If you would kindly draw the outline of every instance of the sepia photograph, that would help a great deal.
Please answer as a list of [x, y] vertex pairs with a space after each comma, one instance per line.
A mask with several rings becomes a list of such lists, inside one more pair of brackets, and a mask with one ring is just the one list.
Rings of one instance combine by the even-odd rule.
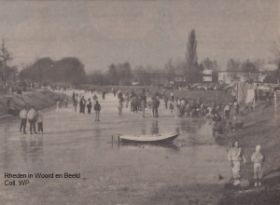
[[0, 0], [0, 205], [280, 205], [280, 0], [13, 0]]

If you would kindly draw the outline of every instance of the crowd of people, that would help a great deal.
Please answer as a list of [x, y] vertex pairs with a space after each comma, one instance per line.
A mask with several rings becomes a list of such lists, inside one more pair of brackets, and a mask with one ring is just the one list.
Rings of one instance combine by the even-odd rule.
[[[232, 131], [240, 129], [242, 126], [242, 122], [240, 116], [239, 104], [235, 97], [232, 102], [225, 104], [219, 104], [215, 102], [205, 102], [201, 99], [187, 99], [183, 97], [175, 97], [172, 91], [155, 92], [153, 93], [148, 90], [143, 89], [143, 90], [136, 92], [132, 90], [127, 91], [117, 90], [113, 88], [111, 91], [114, 96], [118, 101], [117, 107], [118, 115], [122, 115], [124, 108], [130, 108], [131, 112], [135, 113], [142, 112], [142, 117], [146, 117], [146, 112], [150, 112], [154, 118], [158, 118], [160, 114], [159, 111], [160, 105], [164, 105], [165, 109], [170, 111], [171, 114], [175, 114], [179, 117], [205, 118], [211, 120], [215, 125], [213, 131], [222, 133], [226, 125]], [[93, 108], [97, 116], [99, 116], [101, 109], [100, 100], [99, 102], [97, 91], [91, 90], [81, 92], [77, 91], [72, 93], [72, 99], [75, 112], [86, 113], [91, 114]], [[108, 92], [109, 91], [100, 91], [100, 95], [104, 101]]]
[[[229, 127], [232, 132], [242, 128], [242, 122], [239, 118], [241, 113], [239, 104], [234, 97], [232, 101], [225, 104], [210, 103], [203, 102], [199, 97], [197, 100], [175, 97], [173, 91], [165, 92], [158, 92], [152, 93], [144, 89], [139, 92], [132, 91], [124, 91], [112, 89], [111, 91], [113, 95], [117, 100], [117, 105], [118, 115], [121, 116], [123, 112], [124, 107], [128, 109], [133, 113], [141, 112], [144, 119], [147, 111], [151, 112], [152, 117], [157, 118], [159, 117], [159, 108], [161, 104], [165, 110], [169, 110], [172, 115], [176, 109], [178, 118], [189, 117], [204, 118], [214, 124], [213, 129], [214, 133], [219, 132], [226, 127]], [[83, 114], [92, 114], [93, 109], [95, 113], [95, 121], [100, 121], [101, 105], [98, 96], [100, 96], [105, 101], [108, 91], [98, 91], [91, 90], [72, 91], [72, 100], [74, 111]], [[21, 120], [20, 127], [20, 131], [25, 134], [27, 123], [29, 123], [29, 128], [30, 134], [43, 133], [43, 114], [39, 109], [38, 111], [33, 107], [27, 108], [26, 106], [20, 111], [19, 116]], [[246, 159], [238, 142], [235, 142], [228, 152], [228, 160], [230, 161], [232, 172], [233, 186], [240, 186], [240, 172], [242, 163], [246, 163]], [[254, 184], [257, 188], [262, 185], [261, 181], [263, 176], [263, 170], [264, 156], [261, 151], [261, 145], [256, 145], [256, 151], [251, 155], [251, 160], [253, 164], [254, 178]], [[61, 102], [58, 102], [57, 109], [58, 111]]]

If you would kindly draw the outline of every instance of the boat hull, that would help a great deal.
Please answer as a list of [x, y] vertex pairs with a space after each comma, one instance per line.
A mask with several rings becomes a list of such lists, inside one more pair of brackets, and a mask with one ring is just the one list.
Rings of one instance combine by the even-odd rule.
[[119, 137], [121, 142], [126, 143], [169, 143], [171, 142], [178, 137], [179, 134], [177, 133], [173, 134], [165, 135], [144, 135], [140, 136], [126, 135], [122, 135]]

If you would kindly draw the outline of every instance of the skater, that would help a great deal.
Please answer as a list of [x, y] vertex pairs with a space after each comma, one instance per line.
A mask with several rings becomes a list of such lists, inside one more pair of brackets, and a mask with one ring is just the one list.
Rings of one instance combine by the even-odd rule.
[[225, 119], [229, 119], [230, 117], [230, 106], [228, 103], [224, 108], [224, 113]]
[[80, 113], [83, 113], [84, 115], [85, 111], [85, 106], [86, 102], [84, 98], [84, 96], [82, 96], [80, 100], [80, 104], [79, 102], [80, 108]]
[[78, 100], [76, 98], [73, 102], [74, 112], [77, 112], [78, 102]]
[[123, 104], [124, 100], [123, 95], [121, 92], [118, 94], [119, 103], [118, 108], [118, 113], [120, 117], [122, 114]]
[[26, 130], [27, 118], [27, 110], [25, 105], [24, 108], [20, 111], [19, 116], [21, 120], [20, 127], [20, 132], [23, 132], [23, 134], [26, 134]]
[[129, 106], [130, 96], [128, 91], [125, 95], [126, 108], [130, 107]]
[[56, 112], [59, 112], [60, 106], [60, 100], [57, 100], [56, 103]]
[[261, 186], [261, 182], [263, 175], [263, 170], [264, 156], [261, 152], [261, 145], [257, 145], [256, 148], [255, 152], [253, 153], [251, 157], [251, 161], [253, 162], [254, 180], [255, 180], [254, 186], [256, 187], [260, 187]]
[[92, 104], [90, 97], [88, 100], [87, 106], [88, 114], [91, 114]]
[[140, 104], [142, 113], [142, 117], [145, 118], [145, 111], [147, 104], [146, 106], [147, 102], [147, 98], [145, 92], [145, 91], [144, 89], [140, 97]]
[[97, 95], [95, 93], [93, 97], [94, 102], [96, 102], [98, 99]]
[[35, 107], [31, 107], [31, 109], [29, 110], [27, 114], [27, 118], [29, 123], [30, 129], [30, 134], [32, 135], [34, 131], [34, 134], [37, 134], [36, 129], [36, 123], [37, 113], [35, 109], [33, 108]]
[[96, 102], [94, 106], [95, 114], [95, 121], [100, 121], [100, 116], [101, 106], [98, 101], [97, 99]]
[[173, 102], [175, 100], [174, 93], [172, 91], [170, 94], [171, 101]]
[[243, 152], [237, 140], [234, 144], [234, 145], [229, 151], [228, 156], [228, 160], [230, 161], [232, 169], [233, 183], [234, 186], [238, 186], [240, 183], [240, 176], [241, 162], [246, 163], [246, 160], [243, 154]]
[[171, 113], [173, 113], [174, 109], [174, 107], [173, 102], [170, 102], [169, 107]]
[[43, 113], [39, 110], [37, 113], [37, 122], [38, 132], [42, 134], [43, 134]]
[[169, 100], [167, 96], [165, 94], [164, 99], [165, 109], [168, 109], [168, 100]]
[[102, 99], [105, 100], [106, 96], [106, 91], [103, 91], [102, 94]]
[[158, 118], [158, 110], [160, 103], [160, 102], [157, 96], [154, 96], [152, 102], [152, 109], [153, 117]]

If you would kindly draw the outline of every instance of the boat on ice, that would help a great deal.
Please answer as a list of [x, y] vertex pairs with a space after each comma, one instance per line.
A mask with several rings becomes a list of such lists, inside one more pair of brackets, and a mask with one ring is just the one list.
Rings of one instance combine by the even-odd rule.
[[121, 142], [134, 143], [167, 143], [171, 142], [180, 135], [179, 134], [179, 133], [174, 132], [172, 133], [156, 134], [138, 135], [120, 135], [119, 138]]

